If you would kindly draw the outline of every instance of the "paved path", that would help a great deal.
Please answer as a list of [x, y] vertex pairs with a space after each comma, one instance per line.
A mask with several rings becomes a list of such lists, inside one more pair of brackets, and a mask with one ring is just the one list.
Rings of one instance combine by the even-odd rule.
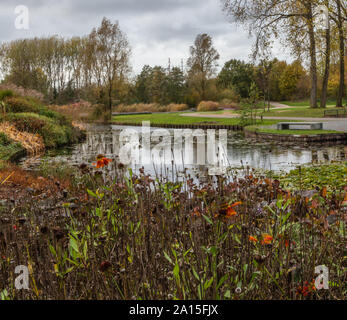
[[272, 106], [274, 110], [275, 109], [287, 109], [292, 107], [290, 106], [276, 102], [270, 102], [270, 106]]
[[[313, 122], [323, 122], [323, 130], [335, 130], [345, 132], [347, 132], [347, 118], [318, 118], [296, 117], [263, 117], [263, 119], [274, 120], [278, 120], [293, 121], [293, 120]], [[241, 115], [235, 114], [206, 114], [196, 112], [198, 113], [189, 113], [181, 114], [181, 116], [193, 117], [212, 118], [236, 118]]]

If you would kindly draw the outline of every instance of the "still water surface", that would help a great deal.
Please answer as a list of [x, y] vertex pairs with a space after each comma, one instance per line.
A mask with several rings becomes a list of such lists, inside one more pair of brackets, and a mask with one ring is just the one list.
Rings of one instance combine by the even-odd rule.
[[[315, 163], [328, 163], [334, 161], [343, 161], [347, 160], [347, 143], [335, 145], [316, 145], [306, 146], [282, 145], [277, 142], [258, 142], [254, 140], [245, 139], [242, 134], [228, 131], [226, 161], [228, 166], [233, 167], [248, 167], [262, 170], [289, 171], [300, 165]], [[123, 145], [120, 141], [120, 134], [126, 129], [139, 133], [141, 138], [142, 127], [138, 127], [107, 125], [93, 125], [88, 128], [86, 140], [82, 143], [60, 151], [59, 154], [49, 154], [45, 156], [47, 161], [55, 161], [68, 163], [74, 165], [78, 165], [82, 163], [93, 163], [97, 154], [102, 154], [109, 158], [118, 160], [120, 150]], [[148, 155], [141, 159], [139, 163], [133, 163], [128, 166], [136, 170], [143, 166], [147, 173], [163, 172], [166, 167], [169, 171], [174, 167], [170, 164], [164, 164], [157, 160], [153, 162], [153, 156], [151, 159], [150, 152], [158, 142], [153, 142], [149, 145], [148, 143], [143, 155]], [[197, 152], [198, 144], [195, 138], [191, 152], [189, 164], [185, 163], [185, 167], [195, 172], [204, 172], [212, 166], [197, 164]], [[28, 168], [35, 167], [41, 159], [23, 159], [22, 165]], [[172, 144], [172, 149], [181, 147], [176, 145], [173, 138], [178, 129], [164, 129], [170, 132]], [[182, 159], [175, 164], [175, 168], [178, 172], [183, 167], [178, 164]], [[152, 137], [154, 132], [158, 128], [151, 128]], [[216, 139], [218, 143], [218, 130], [216, 130]], [[144, 145], [140, 139], [140, 149]]]

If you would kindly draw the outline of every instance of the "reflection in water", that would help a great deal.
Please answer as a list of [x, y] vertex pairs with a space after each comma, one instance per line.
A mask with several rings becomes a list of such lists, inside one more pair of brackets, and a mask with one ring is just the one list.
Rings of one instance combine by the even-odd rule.
[[[257, 142], [244, 139], [241, 133], [229, 132], [228, 137], [226, 162], [228, 166], [234, 167], [247, 166], [257, 169], [270, 170], [282, 170], [289, 171], [299, 165], [313, 163], [326, 163], [330, 161], [338, 161], [347, 159], [347, 146], [344, 144], [333, 146], [310, 146], [306, 147], [290, 146], [282, 146], [278, 143], [270, 142]], [[118, 159], [119, 153], [122, 147], [120, 144], [120, 134], [125, 128], [135, 130], [141, 134], [142, 127], [127, 127], [107, 125], [94, 125], [88, 131], [86, 141], [69, 150], [66, 155], [59, 155], [52, 158], [56, 161], [68, 162], [72, 164], [90, 163], [95, 160], [96, 154], [103, 154], [109, 158]], [[150, 150], [156, 150], [158, 155], [161, 151], [154, 148], [161, 140], [163, 146], [169, 142], [167, 140], [164, 144], [160, 138], [154, 143], [152, 138], [150, 146], [149, 141], [140, 142], [140, 150], [141, 156], [139, 162], [130, 164], [133, 169], [137, 169], [143, 166], [148, 173], [170, 171], [175, 166], [178, 172], [182, 169], [181, 162], [187, 159], [184, 166], [197, 173], [206, 173], [209, 165], [201, 165], [201, 159], [211, 159], [211, 153], [206, 142], [205, 154], [203, 158], [197, 153], [199, 137], [194, 139], [193, 150], [187, 150], [182, 146], [175, 143], [174, 138], [175, 129], [169, 130], [173, 148], [170, 145], [171, 151], [171, 157], [175, 154], [175, 165], [170, 164], [172, 159], [165, 164], [157, 160], [153, 164], [153, 153], [151, 154]], [[217, 136], [216, 141], [218, 146], [218, 130], [216, 130]], [[151, 131], [153, 137], [153, 132], [158, 129], [152, 128]], [[181, 151], [181, 159], [177, 159], [179, 156], [179, 151]], [[27, 159], [26, 166], [30, 165]], [[207, 164], [212, 161], [206, 161]], [[206, 130], [204, 135], [207, 136]], [[222, 156], [218, 159], [222, 160]]]

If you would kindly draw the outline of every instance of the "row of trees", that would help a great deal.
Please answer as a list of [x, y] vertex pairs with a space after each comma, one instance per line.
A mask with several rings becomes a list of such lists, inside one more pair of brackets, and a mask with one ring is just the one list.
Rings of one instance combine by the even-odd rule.
[[130, 96], [128, 98], [129, 101], [134, 100], [133, 102], [153, 103], [158, 103], [164, 105], [171, 103], [183, 103], [185, 98], [186, 90], [186, 85], [184, 72], [180, 68], [176, 67], [170, 69], [166, 69], [160, 66], [151, 67], [147, 65], [143, 67], [143, 68], [141, 73], [137, 76], [134, 84], [128, 86], [133, 87], [129, 91]]
[[212, 38], [206, 34], [199, 34], [196, 39], [194, 44], [190, 49], [190, 57], [187, 63], [187, 73], [177, 67], [169, 68], [145, 66], [135, 80], [133, 87], [129, 91], [136, 102], [155, 103], [166, 104], [171, 102], [178, 103], [186, 103], [193, 106], [204, 100], [227, 100], [237, 103], [240, 99], [249, 98], [252, 84], [253, 82], [261, 92], [264, 99], [277, 101], [304, 98], [308, 96], [309, 92], [307, 72], [298, 60], [290, 64], [276, 59], [269, 61], [263, 60], [257, 65], [234, 59], [226, 62], [219, 74], [216, 73], [219, 54], [213, 46]]
[[[328, 96], [337, 98], [337, 105], [341, 107], [344, 94], [344, 54], [340, 54], [345, 43], [337, 41], [345, 29], [339, 27], [340, 20], [344, 18], [345, 8], [337, 1], [325, 1], [331, 10], [329, 17], [335, 23], [326, 30], [324, 38], [318, 29], [310, 33], [309, 22], [313, 25], [313, 9], [321, 2], [309, 1], [246, 0], [227, 1], [223, 0], [225, 11], [237, 21], [249, 26], [251, 32], [256, 34], [254, 56], [259, 58], [256, 64], [233, 59], [225, 63], [219, 74], [217, 74], [219, 55], [213, 44], [212, 38], [206, 34], [199, 34], [190, 48], [190, 55], [185, 68], [179, 67], [144, 66], [141, 73], [133, 79], [129, 78], [130, 65], [129, 60], [131, 50], [126, 36], [121, 30], [117, 22], [113, 24], [104, 18], [99, 28], [95, 29], [87, 36], [65, 39], [57, 37], [26, 39], [3, 44], [0, 48], [0, 67], [5, 81], [27, 88], [34, 89], [44, 93], [51, 102], [65, 103], [80, 97], [94, 103], [102, 103], [110, 108], [116, 103], [157, 103], [165, 105], [171, 103], [185, 103], [195, 107], [201, 100], [228, 100], [234, 102], [250, 97], [251, 88], [258, 88], [264, 101], [277, 100], [303, 99], [311, 93], [311, 107], [317, 107], [317, 96], [321, 95], [321, 106], [324, 107]], [[286, 36], [280, 39], [290, 45], [297, 58], [292, 64], [274, 59], [269, 59], [266, 53], [270, 46], [270, 38], [279, 37], [280, 32]], [[309, 72], [304, 68], [303, 64], [308, 56], [310, 64]], [[331, 6], [331, 2], [335, 2], [336, 8]], [[325, 43], [322, 39], [330, 40]]]
[[339, 63], [339, 88], [337, 98], [337, 106], [342, 108], [345, 89], [345, 49], [344, 44], [346, 28], [347, 11], [343, 0], [299, 0], [295, 1], [289, 0], [221, 0], [224, 6], [224, 10], [232, 19], [234, 23], [246, 25], [251, 34], [255, 35], [254, 56], [265, 55], [274, 39], [280, 39], [285, 46], [291, 48], [294, 55], [298, 58], [303, 58], [309, 60], [311, 87], [311, 107], [318, 108], [318, 53], [321, 53], [324, 69], [323, 73], [321, 99], [321, 107], [326, 107], [328, 85], [331, 67], [331, 59], [333, 51], [337, 52]]
[[42, 92], [52, 101], [62, 101], [87, 92], [97, 92], [100, 97], [107, 101], [107, 106], [112, 107], [113, 91], [117, 83], [124, 82], [130, 70], [129, 58], [130, 54], [130, 48], [126, 36], [121, 30], [118, 23], [112, 24], [108, 19], [104, 18], [99, 29], [93, 29], [89, 36], [66, 39], [57, 37], [26, 39], [3, 44], [0, 49], [1, 73], [6, 76], [4, 80], [26, 88], [36, 89]]

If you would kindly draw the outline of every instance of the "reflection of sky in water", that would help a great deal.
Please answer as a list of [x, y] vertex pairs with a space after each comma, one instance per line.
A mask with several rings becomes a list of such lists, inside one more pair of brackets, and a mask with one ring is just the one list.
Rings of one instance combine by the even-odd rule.
[[[297, 165], [321, 162], [326, 162], [338, 160], [345, 160], [347, 157], [347, 145], [329, 146], [312, 146], [308, 147], [286, 146], [282, 146], [275, 142], [257, 142], [243, 139], [241, 134], [229, 132], [228, 136], [227, 153], [227, 164], [233, 167], [248, 166], [255, 169], [276, 170], [283, 170], [287, 171], [296, 167]], [[116, 159], [119, 154], [120, 148], [119, 136], [122, 130], [126, 128], [130, 128], [139, 132], [141, 137], [142, 127], [99, 126], [95, 126], [88, 132], [87, 139], [85, 142], [74, 147], [68, 154], [54, 157], [56, 161], [68, 162], [71, 164], [90, 163], [94, 161], [97, 154], [103, 154], [108, 157]], [[193, 150], [185, 150], [183, 142], [183, 148], [180, 148], [180, 144], [173, 144], [174, 129], [167, 129], [171, 134], [173, 147], [169, 146], [169, 154], [175, 153], [176, 157], [175, 165], [180, 172], [180, 162], [177, 159], [179, 153], [181, 157], [191, 160], [184, 163], [197, 163], [197, 142], [194, 138]], [[143, 153], [139, 152], [144, 156], [139, 163], [131, 165], [135, 169], [144, 166], [147, 172], [154, 172], [153, 163], [151, 160], [149, 148]], [[156, 172], [164, 172], [165, 167], [172, 168], [171, 162], [172, 158], [170, 158], [166, 166], [159, 160], [155, 161]], [[202, 172], [206, 171], [206, 166], [196, 165], [185, 165], [194, 172]], [[211, 150], [207, 150], [207, 146], [204, 144], [206, 159], [211, 158]], [[151, 143], [151, 149], [159, 142]], [[216, 130], [216, 140], [218, 143], [218, 130]], [[152, 128], [152, 132], [157, 128]]]

